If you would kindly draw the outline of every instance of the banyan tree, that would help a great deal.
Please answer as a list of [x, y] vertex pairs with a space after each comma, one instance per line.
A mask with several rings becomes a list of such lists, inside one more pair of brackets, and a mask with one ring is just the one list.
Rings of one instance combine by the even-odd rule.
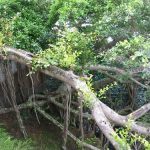
[[[60, 0], [46, 1], [27, 1], [20, 0], [15, 3], [13, 1], [7, 2], [2, 1], [0, 11], [1, 15], [0, 22], [0, 108], [0, 114], [15, 112], [18, 123], [23, 136], [27, 139], [28, 135], [21, 113], [22, 109], [33, 109], [38, 119], [37, 113], [41, 115], [60, 128], [63, 132], [62, 138], [63, 142], [62, 149], [67, 149], [66, 143], [69, 137], [79, 144], [82, 149], [93, 149], [91, 150], [106, 149], [112, 147], [117, 150], [130, 150], [134, 148], [133, 143], [141, 144], [141, 149], [150, 149], [149, 141], [150, 133], [149, 117], [150, 103], [149, 99], [150, 79], [150, 53], [149, 26], [149, 8], [148, 1], [140, 1], [136, 0], [132, 1], [108, 1], [102, 0], [101, 2], [89, 0], [70, 0], [64, 1]], [[99, 140], [102, 143], [100, 147], [86, 142], [85, 137], [85, 131], [94, 130], [96, 135], [98, 131], [100, 135]], [[60, 113], [63, 123], [58, 121], [51, 113], [45, 110], [45, 105], [50, 105], [49, 110], [53, 107]], [[73, 123], [79, 126], [80, 136], [76, 137], [68, 128]], [[148, 121], [139, 120], [147, 114]], [[128, 139], [120, 132], [117, 129], [123, 130], [128, 137]]]

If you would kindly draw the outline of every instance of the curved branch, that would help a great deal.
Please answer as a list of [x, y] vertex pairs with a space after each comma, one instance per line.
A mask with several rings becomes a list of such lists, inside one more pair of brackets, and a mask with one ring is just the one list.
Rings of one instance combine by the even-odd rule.
[[141, 117], [146, 113], [149, 111], [150, 111], [150, 101], [149, 103], [144, 105], [135, 111], [129, 114], [127, 117], [132, 119], [135, 120]]
[[[131, 117], [127, 116], [122, 116], [117, 113], [110, 108], [108, 106], [101, 102], [98, 103], [100, 103], [104, 113], [109, 120], [118, 125], [124, 126], [125, 127], [129, 124], [132, 131], [139, 132], [137, 133], [143, 134], [147, 136], [150, 136], [150, 128], [144, 127], [137, 124], [136, 124], [134, 120], [131, 120], [131, 124], [130, 125], [129, 119], [133, 119]], [[140, 117], [143, 115], [138, 116]], [[146, 111], [145, 112], [146, 114]], [[143, 114], [144, 116], [144, 113]]]
[[[117, 74], [126, 75], [126, 72], [123, 70], [116, 67], [113, 67], [101, 65], [97, 65], [95, 67], [94, 65], [86, 67], [87, 69], [96, 71], [100, 71], [101, 73], [101, 70], [103, 74], [103, 71], [109, 71], [117, 73]], [[138, 81], [132, 77], [133, 73], [131, 72], [130, 71], [129, 76], [130, 74], [129, 79], [138, 85], [146, 89], [150, 88], [148, 87], [150, 86], [147, 86]]]

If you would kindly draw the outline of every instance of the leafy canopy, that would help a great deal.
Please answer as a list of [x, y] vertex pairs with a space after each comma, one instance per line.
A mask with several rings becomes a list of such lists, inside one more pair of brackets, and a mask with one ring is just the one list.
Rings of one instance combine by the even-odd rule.
[[[121, 1], [115, 0], [99, 0], [101, 1], [93, 0], [51, 0], [53, 1], [45, 0], [42, 1], [38, 0], [29, 1], [31, 0], [12, 0], [8, 1], [0, 0], [0, 27], [1, 43], [18, 48], [26, 49], [37, 54], [32, 63], [34, 68], [41, 67], [39, 68], [46, 67], [50, 65], [56, 65], [68, 69], [72, 69], [97, 62], [97, 64], [102, 63], [112, 66], [122, 67], [125, 69], [134, 69], [141, 66], [147, 66], [149, 61], [149, 46], [150, 6], [146, 0], [125, 0]], [[119, 60], [124, 60], [123, 62]]]

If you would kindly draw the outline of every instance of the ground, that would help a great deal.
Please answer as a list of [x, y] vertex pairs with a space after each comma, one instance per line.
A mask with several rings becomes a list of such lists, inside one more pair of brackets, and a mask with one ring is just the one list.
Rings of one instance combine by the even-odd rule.
[[[40, 122], [39, 124], [36, 118], [37, 117], [32, 116], [32, 117], [29, 118], [29, 117], [24, 118], [25, 122], [25, 126], [28, 134], [29, 136], [35, 144], [35, 150], [59, 150], [61, 149], [62, 141], [62, 131], [50, 122], [40, 117]], [[22, 139], [22, 136], [20, 131], [18, 125], [15, 115], [15, 113], [8, 113], [10, 114], [6, 114], [0, 115], [0, 124], [15, 138]], [[69, 139], [68, 149], [73, 150], [78, 150], [78, 149], [74, 142]]]

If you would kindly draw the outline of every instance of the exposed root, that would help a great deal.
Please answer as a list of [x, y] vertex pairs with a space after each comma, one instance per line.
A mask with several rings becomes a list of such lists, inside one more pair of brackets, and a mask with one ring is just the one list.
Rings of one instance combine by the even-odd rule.
[[[37, 109], [39, 113], [43, 115], [44, 117], [52, 122], [58, 127], [63, 130], [64, 128], [62, 124], [61, 124], [50, 115], [48, 114], [40, 108], [39, 107], [35, 108]], [[71, 132], [67, 131], [67, 135], [71, 137], [77, 144], [81, 144], [86, 148], [93, 150], [101, 150], [98, 148], [94, 147], [94, 146], [81, 141], [72, 134]]]

